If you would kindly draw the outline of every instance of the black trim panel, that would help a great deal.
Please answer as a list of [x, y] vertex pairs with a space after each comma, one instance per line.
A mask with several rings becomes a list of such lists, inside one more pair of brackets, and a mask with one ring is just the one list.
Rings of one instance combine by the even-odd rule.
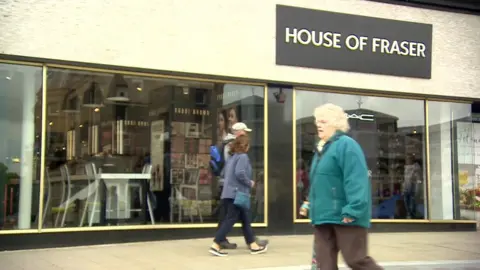
[[[180, 228], [178, 229], [134, 230], [115, 230], [106, 232], [104, 231], [64, 232], [33, 234], [10, 234], [0, 235], [0, 251], [66, 247], [93, 245], [111, 244], [171, 240], [175, 240], [201, 238], [213, 238], [215, 232], [215, 228], [198, 228], [186, 229]], [[376, 233], [403, 232], [447, 232], [476, 231], [476, 224], [472, 223], [372, 223], [371, 232]], [[255, 233], [260, 236], [267, 235], [279, 235], [312, 234], [312, 228], [310, 224], [304, 223], [294, 224], [292, 230], [281, 232], [277, 230], [269, 231], [269, 228], [254, 228]], [[241, 228], [235, 228], [229, 235], [236, 236], [241, 236]]]
[[[476, 231], [477, 229], [475, 223], [372, 223], [370, 231], [374, 233], [388, 233], [429, 232], [459, 232]], [[296, 223], [295, 226], [295, 230], [294, 234], [308, 234], [312, 233], [312, 226], [308, 223]]]
[[433, 10], [452, 12], [474, 15], [480, 15], [480, 1], [476, 0], [368, 0], [374, 2], [378, 2], [396, 5], [400, 5]]

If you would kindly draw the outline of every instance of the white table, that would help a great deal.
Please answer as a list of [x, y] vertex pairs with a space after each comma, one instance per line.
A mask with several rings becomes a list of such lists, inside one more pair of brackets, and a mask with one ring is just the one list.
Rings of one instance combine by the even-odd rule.
[[[117, 190], [116, 195], [117, 203], [116, 210], [117, 208], [116, 214], [108, 217], [108, 219], [126, 219], [130, 218], [131, 211], [130, 198], [129, 180], [144, 180], [141, 196], [146, 204], [147, 200], [147, 190], [148, 181], [151, 177], [151, 174], [139, 173], [100, 173], [95, 175], [95, 181], [94, 181], [62, 203], [60, 207], [65, 207], [76, 200], [85, 200], [89, 198], [98, 191], [99, 185], [100, 183], [100, 196], [101, 202], [100, 219], [100, 223], [105, 222], [107, 219], [106, 207], [107, 190], [114, 186]], [[70, 179], [72, 183], [83, 181], [87, 181], [88, 179], [87, 175], [71, 175]], [[62, 177], [52, 177], [51, 180], [52, 184], [63, 181]], [[142, 214], [146, 217], [145, 205], [142, 205]], [[95, 211], [95, 209], [91, 209], [90, 211]]]
[[[151, 174], [137, 173], [100, 173], [95, 176], [100, 180], [100, 184], [102, 181], [109, 190], [112, 186], [117, 189], [116, 198], [117, 202], [116, 203], [116, 215], [110, 217], [110, 219], [126, 219], [130, 218], [131, 214], [131, 204], [129, 180], [146, 180], [143, 184], [142, 193], [141, 195], [145, 204], [147, 201], [147, 189], [148, 181], [151, 177]], [[106, 215], [106, 201], [103, 201], [102, 202], [101, 217], [107, 218]], [[105, 188], [101, 198], [104, 200], [107, 198]], [[145, 205], [142, 205], [142, 214], [146, 217]]]

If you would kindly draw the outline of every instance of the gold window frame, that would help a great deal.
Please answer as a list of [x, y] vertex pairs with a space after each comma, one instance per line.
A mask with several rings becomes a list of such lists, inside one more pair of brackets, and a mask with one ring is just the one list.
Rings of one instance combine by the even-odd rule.
[[306, 91], [324, 93], [349, 94], [352, 95], [366, 96], [396, 98], [415, 100], [420, 100], [424, 102], [425, 141], [426, 182], [427, 194], [426, 203], [427, 201], [427, 218], [422, 220], [404, 219], [371, 219], [371, 223], [420, 223], [424, 224], [431, 223], [439, 223], [476, 224], [477, 220], [434, 220], [430, 218], [431, 210], [431, 192], [430, 169], [429, 124], [428, 105], [429, 101], [453, 102], [458, 103], [472, 103], [472, 100], [460, 99], [425, 98], [413, 95], [391, 94], [379, 93], [354, 92], [346, 90], [342, 91], [338, 90], [334, 90], [303, 87], [296, 87], [293, 89], [292, 100], [292, 114], [293, 118], [292, 125], [292, 140], [293, 162], [292, 166], [293, 172], [292, 179], [293, 201], [293, 223], [311, 223], [310, 219], [301, 219], [297, 217], [298, 210], [296, 204], [297, 198], [296, 189], [297, 151], [296, 146], [297, 140], [296, 121], [296, 91]]
[[[117, 69], [97, 68], [92, 68], [73, 65], [55, 64], [0, 59], [0, 64], [5, 64], [20, 65], [42, 67], [42, 112], [41, 131], [44, 135], [47, 130], [47, 92], [48, 88], [47, 81], [48, 68], [56, 68], [81, 71], [108, 73], [116, 73], [124, 75], [136, 76], [148, 78], [157, 78], [187, 80], [203, 82], [221, 83], [242, 85], [259, 86], [263, 87], [264, 91], [264, 126], [264, 136], [263, 140], [264, 146], [264, 212], [264, 221], [260, 223], [252, 223], [252, 227], [260, 228], [264, 228], [268, 227], [268, 148], [268, 85], [265, 83], [260, 83], [230, 80], [221, 80], [184, 76], [168, 75], [143, 72], [126, 71]], [[13, 234], [30, 234], [45, 233], [68, 232], [94, 231], [133, 230], [172, 229], [216, 228], [218, 224], [213, 223], [180, 224], [130, 225], [108, 226], [82, 227], [48, 228], [42, 228], [43, 220], [43, 215], [40, 214], [38, 218], [38, 227], [35, 229], [28, 229], [0, 230], [0, 235]], [[40, 177], [40, 194], [44, 194], [45, 168], [45, 158], [46, 136], [42, 136], [41, 146]], [[39, 195], [39, 213], [43, 213], [44, 201]], [[234, 227], [241, 227], [241, 223], [236, 223]]]

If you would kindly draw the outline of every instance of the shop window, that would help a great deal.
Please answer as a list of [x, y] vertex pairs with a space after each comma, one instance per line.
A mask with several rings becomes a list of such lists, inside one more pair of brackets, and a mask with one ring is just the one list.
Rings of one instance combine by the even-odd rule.
[[[253, 117], [260, 108], [263, 112], [264, 87], [191, 80], [153, 78], [115, 73], [72, 70], [49, 68], [47, 95], [48, 103], [60, 103], [59, 114], [48, 114], [47, 119], [48, 124], [44, 206], [46, 210], [45, 228], [154, 224], [192, 224], [205, 223], [216, 224], [218, 220], [221, 180], [213, 174], [210, 168], [210, 145], [220, 145], [234, 123], [242, 121], [251, 128], [251, 149], [249, 153], [254, 170], [254, 179], [258, 183], [252, 197], [253, 202], [252, 220], [256, 223], [264, 223], [263, 188], [263, 120]], [[148, 182], [138, 178], [143, 173], [149, 173]], [[108, 178], [108, 173], [115, 174], [114, 178]]]
[[0, 201], [2, 205], [0, 209], [0, 229], [4, 230], [17, 229], [37, 229], [39, 208], [40, 159], [42, 102], [42, 68], [18, 65], [0, 64], [0, 129], [3, 133], [0, 137]]
[[480, 141], [480, 124], [472, 122], [471, 104], [443, 102], [432, 102], [428, 101], [429, 142], [430, 165], [431, 211], [431, 218], [437, 220], [474, 220], [479, 217], [477, 210], [480, 209], [480, 189], [478, 185], [480, 176], [480, 158], [477, 158], [477, 146]]
[[349, 135], [361, 145], [365, 155], [371, 179], [372, 192], [372, 219], [423, 219], [427, 218], [425, 151], [425, 136], [424, 101], [405, 99], [304, 91], [296, 90], [296, 115], [296, 175], [295, 184], [296, 188], [294, 206], [297, 211], [296, 219], [302, 219], [298, 212], [302, 202], [308, 195], [310, 181], [308, 174], [318, 138], [313, 115], [314, 109], [322, 104], [333, 103], [343, 108], [348, 115], [350, 128]]

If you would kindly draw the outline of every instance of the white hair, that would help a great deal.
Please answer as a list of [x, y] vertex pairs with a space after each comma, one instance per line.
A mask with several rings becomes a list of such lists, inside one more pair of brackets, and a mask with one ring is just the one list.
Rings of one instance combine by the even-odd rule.
[[335, 127], [336, 130], [339, 130], [344, 132], [348, 132], [350, 128], [348, 121], [347, 115], [343, 109], [339, 106], [329, 103], [316, 107], [313, 114], [316, 120], [323, 119], [321, 120], [326, 120], [328, 125]]

